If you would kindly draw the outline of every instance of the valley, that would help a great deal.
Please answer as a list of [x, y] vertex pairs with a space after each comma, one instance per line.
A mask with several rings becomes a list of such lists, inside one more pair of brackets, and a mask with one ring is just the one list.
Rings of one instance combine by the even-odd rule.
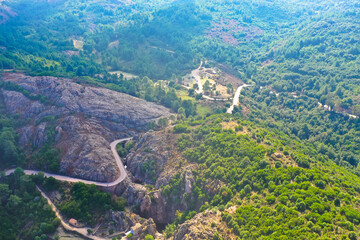
[[321, 1], [291, 0], [227, 1], [223, 0], [125, 1], [99, 0], [80, 1], [0, 0], [0, 240], [95, 239], [162, 239], [177, 240], [206, 239], [215, 240], [250, 239], [332, 239], [355, 240], [360, 238], [360, 49], [360, 3], [356, 0], [343, 1], [337, 0]]

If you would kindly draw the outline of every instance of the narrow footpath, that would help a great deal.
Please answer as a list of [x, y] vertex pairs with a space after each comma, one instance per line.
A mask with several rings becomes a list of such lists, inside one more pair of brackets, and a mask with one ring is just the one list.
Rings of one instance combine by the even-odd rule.
[[[94, 184], [98, 186], [105, 187], [111, 187], [116, 185], [122, 182], [126, 178], [127, 174], [124, 166], [119, 155], [116, 150], [116, 146], [118, 143], [132, 140], [131, 136], [130, 138], [125, 138], [113, 141], [110, 145], [113, 154], [117, 165], [120, 171], [120, 175], [115, 181], [107, 183], [87, 180], [60, 175], [45, 172], [44, 175], [46, 177], [53, 177], [60, 181], [66, 181], [75, 183], [76, 182], [81, 182], [87, 184]], [[87, 233], [90, 228], [82, 228], [74, 227], [68, 224], [61, 215], [59, 211], [49, 197], [37, 186], [37, 188], [41, 194], [47, 201], [56, 215], [60, 220], [62, 225], [66, 230], [76, 232], [81, 235], [89, 239], [100, 240], [104, 240], [107, 238], [101, 238]], [[43, 171], [31, 170], [24, 170], [25, 175], [35, 175]], [[12, 169], [5, 171], [5, 175], [7, 176], [13, 173], [16, 169]]]

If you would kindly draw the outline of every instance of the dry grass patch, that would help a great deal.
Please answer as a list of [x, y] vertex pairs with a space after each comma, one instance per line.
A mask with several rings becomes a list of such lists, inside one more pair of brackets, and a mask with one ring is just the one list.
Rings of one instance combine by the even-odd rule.
[[231, 129], [235, 131], [235, 128], [240, 125], [236, 122], [234, 121], [230, 121], [228, 122], [222, 122], [221, 124], [223, 129]]

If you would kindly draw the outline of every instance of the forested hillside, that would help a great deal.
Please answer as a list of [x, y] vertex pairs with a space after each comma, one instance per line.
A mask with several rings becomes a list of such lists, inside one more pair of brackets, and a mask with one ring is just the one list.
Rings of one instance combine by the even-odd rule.
[[[329, 158], [326, 152], [314, 149], [312, 145], [300, 140], [295, 140], [279, 131], [275, 133], [248, 121], [218, 116], [214, 116], [205, 120], [192, 121], [182, 125], [184, 129], [188, 128], [189, 134], [182, 134], [178, 141], [177, 146], [186, 160], [198, 166], [193, 172], [195, 177], [194, 194], [190, 196], [182, 196], [188, 198], [192, 208], [197, 209], [197, 205], [202, 204], [199, 211], [216, 208], [222, 212], [222, 218], [237, 236], [243, 239], [287, 239], [296, 236], [295, 239], [325, 239], [343, 235], [356, 236], [359, 212], [358, 208], [359, 190], [358, 177], [335, 165]], [[176, 181], [164, 188], [164, 194], [175, 195], [180, 191]], [[228, 209], [235, 205], [237, 209], [234, 213]], [[174, 220], [178, 224], [180, 220]]]
[[[116, 146], [129, 174], [125, 181], [110, 191], [79, 183], [74, 184], [25, 175], [20, 168], [8, 177], [0, 176], [0, 239], [46, 239], [54, 236], [59, 223], [35, 187], [43, 188], [67, 220], [75, 217], [83, 226], [100, 229], [97, 235], [109, 239], [120, 236], [139, 223], [143, 229], [128, 239], [356, 239], [360, 238], [360, 184], [360, 0], [257, 0], [150, 0], [55, 0], [0, 0], [0, 171], [18, 167], [59, 173], [62, 159], [69, 145], [59, 144], [59, 139], [68, 137], [68, 133], [88, 133], [106, 128], [111, 141], [124, 136], [135, 137], [131, 143]], [[75, 111], [71, 100], [86, 95], [86, 87], [111, 90], [127, 94], [135, 102], [140, 98], [167, 108], [172, 116], [148, 123], [143, 129], [133, 128], [120, 134], [130, 123], [135, 111], [129, 110], [129, 119], [117, 120], [113, 112], [95, 123], [94, 116], [82, 107]], [[35, 91], [36, 78], [31, 85], [29, 76], [51, 76], [70, 79], [80, 90], [68, 89], [71, 99], [51, 102], [48, 94]], [[55, 108], [66, 109], [64, 115], [94, 124], [87, 128], [83, 123], [70, 130], [59, 115], [54, 112]], [[33, 104], [28, 114], [19, 113], [20, 104], [13, 104], [25, 98]], [[86, 154], [98, 146], [94, 143], [70, 154], [75, 163], [79, 152]], [[36, 139], [41, 131], [44, 142], [38, 149]], [[31, 136], [29, 128], [39, 131]], [[101, 198], [100, 203], [92, 204], [97, 197]], [[16, 78], [22, 78], [23, 82], [16, 84]], [[233, 100], [239, 95], [239, 105]], [[108, 105], [122, 104], [108, 101]], [[63, 172], [73, 172], [70, 167]], [[89, 142], [85, 136], [81, 142]]]

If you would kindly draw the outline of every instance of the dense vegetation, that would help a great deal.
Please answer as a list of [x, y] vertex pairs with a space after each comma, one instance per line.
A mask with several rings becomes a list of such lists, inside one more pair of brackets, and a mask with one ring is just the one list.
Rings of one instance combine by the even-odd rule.
[[13, 165], [19, 165], [24, 162], [24, 157], [19, 148], [17, 142], [17, 135], [15, 129], [18, 124], [20, 124], [18, 121], [14, 121], [14, 119], [10, 117], [6, 113], [5, 107], [0, 97], [0, 169], [4, 169]]
[[[24, 167], [31, 165], [35, 165], [38, 169], [53, 172], [58, 172], [59, 168], [59, 150], [53, 147], [55, 137], [54, 118], [53, 116], [47, 116], [34, 124], [39, 124], [45, 121], [49, 123], [47, 126], [46, 131], [48, 138], [47, 142], [39, 149], [35, 146], [31, 146], [32, 149], [35, 149], [34, 154], [30, 157], [26, 157], [24, 149], [18, 145], [18, 136], [15, 129], [22, 126], [25, 123], [29, 121], [34, 121], [31, 119], [26, 119], [20, 118], [16, 115], [12, 116], [6, 113], [5, 106], [0, 98], [0, 165], [1, 169], [17, 166]], [[46, 103], [45, 97], [38, 95], [32, 95], [26, 90], [15, 84], [0, 82], [0, 87], [5, 90], [16, 91], [20, 92], [30, 99], [39, 101]]]
[[[337, 11], [336, 1], [331, 1], [328, 6], [318, 2], [302, 5], [300, 1], [286, 1], [280, 0], [271, 4], [265, 1], [259, 1], [255, 3], [244, 1], [229, 2], [225, 1], [176, 1], [169, 3], [165, 1], [145, 2], [134, 4], [116, 4], [105, 1], [93, 1], [79, 2], [60, 1], [55, 3], [20, 1], [4, 2], [19, 15], [10, 18], [1, 28], [0, 44], [3, 52], [0, 56], [0, 67], [7, 69], [24, 69], [32, 74], [70, 76], [86, 76], [109, 79], [108, 71], [122, 70], [136, 74], [141, 77], [148, 76], [153, 79], [169, 79], [173, 76], [180, 76], [197, 66], [202, 57], [230, 66], [245, 81], [252, 81], [261, 86], [268, 86], [278, 92], [293, 93], [313, 98], [337, 111], [359, 115], [360, 107], [359, 99], [358, 60], [358, 48], [357, 41], [359, 5], [352, 1], [340, 4], [341, 11]], [[120, 86], [121, 91], [131, 92], [128, 86]]]
[[127, 93], [133, 96], [139, 97], [151, 102], [155, 102], [159, 104], [163, 105], [173, 110], [174, 112], [185, 115], [187, 117], [191, 115], [193, 116], [196, 115], [196, 103], [190, 99], [184, 100], [177, 96], [175, 88], [174, 80], [168, 84], [160, 82], [155, 83], [147, 77], [142, 78], [135, 78], [130, 81], [123, 78], [122, 76], [118, 77], [115, 75], [111, 75], [109, 79], [105, 80], [105, 86], [113, 90]]
[[298, 98], [294, 98], [286, 94], [275, 95], [270, 93], [270, 90], [256, 88], [244, 93], [243, 102], [252, 106], [252, 110], [248, 117], [252, 120], [278, 131], [282, 131], [291, 136], [300, 138], [314, 145], [320, 153], [325, 154], [337, 163], [341, 165], [346, 165], [351, 169], [355, 169], [360, 161], [359, 157], [360, 151], [359, 133], [360, 119], [354, 119], [348, 116], [340, 114], [330, 111], [326, 111], [319, 107], [317, 101], [312, 98], [304, 96]]
[[15, 173], [6, 178], [1, 177], [0, 182], [0, 239], [27, 239], [44, 240], [48, 239], [47, 234], [53, 233], [60, 223], [60, 219], [56, 218], [55, 214], [37, 189], [35, 183], [30, 176], [26, 176], [21, 169], [17, 169]]
[[[240, 118], [230, 119], [225, 116], [214, 116], [201, 121], [195, 121], [196, 128], [191, 130], [190, 134], [182, 134], [177, 144], [183, 155], [188, 161], [196, 163], [198, 167], [193, 172], [196, 177], [194, 191], [191, 196], [184, 196], [195, 210], [201, 204], [200, 211], [210, 208], [216, 207], [223, 212], [223, 219], [236, 235], [243, 239], [288, 239], [295, 236], [300, 239], [326, 239], [336, 236], [357, 236], [360, 222], [358, 209], [360, 189], [358, 177], [339, 167], [331, 161], [325, 152], [318, 151], [312, 144], [308, 144], [301, 140], [295, 140], [280, 131], [275, 133]], [[177, 175], [163, 190], [164, 195], [174, 195], [179, 194], [182, 180]], [[230, 214], [224, 210], [235, 204], [238, 209], [235, 214]], [[234, 129], [227, 129], [225, 124], [236, 121], [237, 125]], [[180, 216], [185, 219], [190, 213], [190, 218], [194, 213], [188, 212]], [[182, 223], [181, 218], [175, 220], [174, 224]], [[167, 231], [175, 228], [169, 226]]]
[[59, 209], [66, 217], [70, 218], [74, 218], [83, 222], [88, 223], [95, 226], [99, 218], [104, 216], [106, 210], [112, 209], [119, 211], [123, 211], [126, 204], [126, 200], [121, 197], [112, 199], [110, 193], [101, 191], [94, 185], [86, 185], [83, 183], [75, 183], [71, 188], [70, 194], [70, 199], [68, 199], [62, 203]]
[[[176, 214], [174, 222], [167, 227], [165, 235], [170, 236], [177, 226], [205, 209], [219, 209], [226, 224], [241, 239], [287, 239], [295, 237], [303, 239], [356, 239], [360, 228], [359, 198], [360, 126], [360, 82], [360, 21], [360, 4], [357, 0], [347, 1], [332, 0], [326, 1], [287, 0], [231, 1], [226, 0], [126, 1], [43, 1], [15, 0], [0, 2], [0, 7], [6, 6], [16, 14], [3, 10], [0, 20], [0, 68], [9, 71], [21, 71], [33, 75], [48, 75], [77, 78], [79, 82], [108, 88], [163, 105], [178, 113], [177, 122], [172, 131], [180, 136], [177, 146], [184, 160], [178, 164], [189, 163], [197, 165], [193, 172], [195, 179], [193, 193], [182, 195], [184, 175], [177, 172], [162, 190], [164, 197], [176, 207], [184, 198], [188, 204], [188, 210]], [[29, 239], [51, 232], [57, 223], [36, 191], [32, 180], [18, 172], [1, 183], [1, 225], [0, 238], [11, 239], [15, 237]], [[212, 102], [206, 118], [199, 112], [205, 103], [191, 88], [185, 97], [182, 88], [183, 76], [198, 66], [201, 61], [207, 61], [208, 66], [216, 66], [253, 85], [242, 92], [240, 99], [241, 105], [235, 108], [233, 117], [224, 114], [229, 103]], [[30, 158], [25, 158], [24, 149], [19, 148], [16, 129], [29, 119], [22, 120], [7, 114], [0, 98], [0, 170], [12, 166], [31, 166], [56, 173], [59, 169], [59, 150], [53, 148], [54, 131], [51, 118], [40, 120], [48, 122], [47, 134], [50, 140]], [[59, 209], [68, 217], [73, 217], [85, 222], [94, 223], [92, 216], [100, 216], [108, 209], [124, 209], [125, 199], [113, 199], [93, 186], [74, 184]], [[0, 88], [20, 92], [31, 99], [46, 102], [42, 96], [31, 95], [24, 89], [13, 84], [0, 82]], [[154, 161], [147, 161], [140, 170], [155, 181]], [[36, 207], [42, 209], [33, 214], [33, 225], [20, 232], [28, 219], [27, 214]], [[52, 180], [38, 180], [46, 188], [62, 189]], [[150, 130], [168, 126], [168, 119], [162, 119], [157, 125], [149, 125]], [[123, 157], [130, 151], [130, 147], [119, 145], [118, 151]], [[226, 210], [233, 205], [238, 209], [235, 213]], [[133, 73], [134, 79], [127, 78], [125, 73]], [[7, 227], [10, 221], [17, 222], [12, 228]], [[115, 71], [125, 71], [117, 76]], [[238, 87], [229, 85], [229, 90]], [[213, 239], [222, 239], [218, 234]], [[219, 114], [211, 116], [210, 111]]]

